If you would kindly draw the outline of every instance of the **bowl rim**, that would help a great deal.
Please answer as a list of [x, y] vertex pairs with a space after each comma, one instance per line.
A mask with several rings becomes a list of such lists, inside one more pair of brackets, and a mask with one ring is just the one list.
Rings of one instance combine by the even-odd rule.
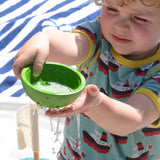
[[61, 63], [53, 62], [45, 62], [44, 65], [48, 65], [46, 64], [52, 65], [61, 66], [66, 68], [72, 71], [77, 74], [81, 81], [81, 84], [75, 89], [71, 91], [67, 92], [52, 92], [41, 89], [37, 87], [36, 87], [30, 83], [28, 81], [25, 75], [26, 75], [27, 71], [31, 70], [33, 66], [34, 65], [30, 65], [22, 69], [21, 74], [21, 78], [22, 84], [24, 83], [31, 88], [37, 91], [38, 92], [39, 92], [50, 95], [71, 95], [81, 91], [82, 90], [83, 90], [86, 84], [86, 82], [84, 76], [79, 71], [72, 67]]

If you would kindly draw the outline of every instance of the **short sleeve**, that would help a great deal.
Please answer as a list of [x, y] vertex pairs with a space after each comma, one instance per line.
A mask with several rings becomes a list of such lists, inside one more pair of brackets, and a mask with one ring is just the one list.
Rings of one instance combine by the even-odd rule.
[[99, 53], [99, 49], [101, 36], [100, 37], [101, 33], [99, 21], [99, 19], [98, 17], [95, 21], [87, 22], [81, 24], [77, 26], [76, 27], [73, 31], [70, 32], [75, 33], [79, 33], [85, 36], [87, 39], [89, 43], [89, 51], [87, 56], [84, 60], [77, 64], [76, 64], [79, 71], [85, 70], [90, 63], [96, 58]]
[[[160, 66], [158, 63], [158, 65], [152, 68], [150, 72], [145, 78], [146, 79], [139, 89], [134, 93], [139, 93], [143, 94], [147, 96], [153, 101], [157, 108], [160, 114]], [[158, 120], [154, 122], [153, 125], [160, 125], [160, 120]]]

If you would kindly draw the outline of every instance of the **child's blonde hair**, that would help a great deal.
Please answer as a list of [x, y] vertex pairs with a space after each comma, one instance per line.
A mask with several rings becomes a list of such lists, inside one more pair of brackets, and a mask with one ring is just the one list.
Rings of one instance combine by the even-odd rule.
[[[160, 0], [139, 0], [143, 5], [148, 6], [153, 6], [160, 7]], [[137, 0], [116, 0], [118, 5], [121, 6], [128, 4]], [[94, 0], [94, 1], [96, 4], [97, 5], [102, 5], [104, 0]]]

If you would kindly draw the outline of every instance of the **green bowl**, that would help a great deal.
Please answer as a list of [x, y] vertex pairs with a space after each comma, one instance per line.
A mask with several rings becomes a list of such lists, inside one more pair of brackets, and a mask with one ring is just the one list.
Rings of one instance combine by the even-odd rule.
[[72, 67], [63, 64], [50, 62], [46, 62], [44, 65], [41, 75], [38, 77], [34, 77], [32, 73], [32, 66], [29, 66], [22, 69], [21, 76], [22, 84], [25, 91], [30, 98], [42, 107], [53, 108], [57, 108], [65, 106], [72, 103], [81, 93], [83, 90], [85, 86], [85, 79], [83, 75], [78, 71]]

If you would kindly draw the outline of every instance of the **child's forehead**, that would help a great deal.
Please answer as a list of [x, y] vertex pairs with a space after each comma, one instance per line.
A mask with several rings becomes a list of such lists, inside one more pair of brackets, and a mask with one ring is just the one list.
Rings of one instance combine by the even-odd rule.
[[115, 0], [103, 0], [104, 3], [111, 5], [117, 5], [117, 1]]
[[134, 2], [136, 1], [131, 0], [127, 2], [124, 0], [103, 0], [103, 3], [110, 5], [114, 7], [115, 6], [120, 6], [121, 7], [126, 6], [130, 6], [136, 4]]
[[117, 5], [121, 6], [126, 5], [135, 5], [133, 4], [138, 3], [145, 6], [150, 7], [158, 7], [156, 6], [160, 7], [160, 0], [102, 0], [102, 1], [113, 5]]
[[123, 7], [128, 10], [129, 10], [129, 12], [135, 13], [151, 17], [152, 19], [155, 15], [157, 18], [157, 14], [159, 17], [160, 13], [160, 8], [158, 8], [154, 6], [146, 6], [143, 4], [142, 4], [140, 0], [130, 0], [130, 3], [126, 5], [122, 5], [122, 7], [119, 3], [118, 5], [118, 1], [122, 1], [121, 2], [124, 0], [105, 0], [103, 1], [106, 5], [110, 5], [109, 6], [114, 8]]

